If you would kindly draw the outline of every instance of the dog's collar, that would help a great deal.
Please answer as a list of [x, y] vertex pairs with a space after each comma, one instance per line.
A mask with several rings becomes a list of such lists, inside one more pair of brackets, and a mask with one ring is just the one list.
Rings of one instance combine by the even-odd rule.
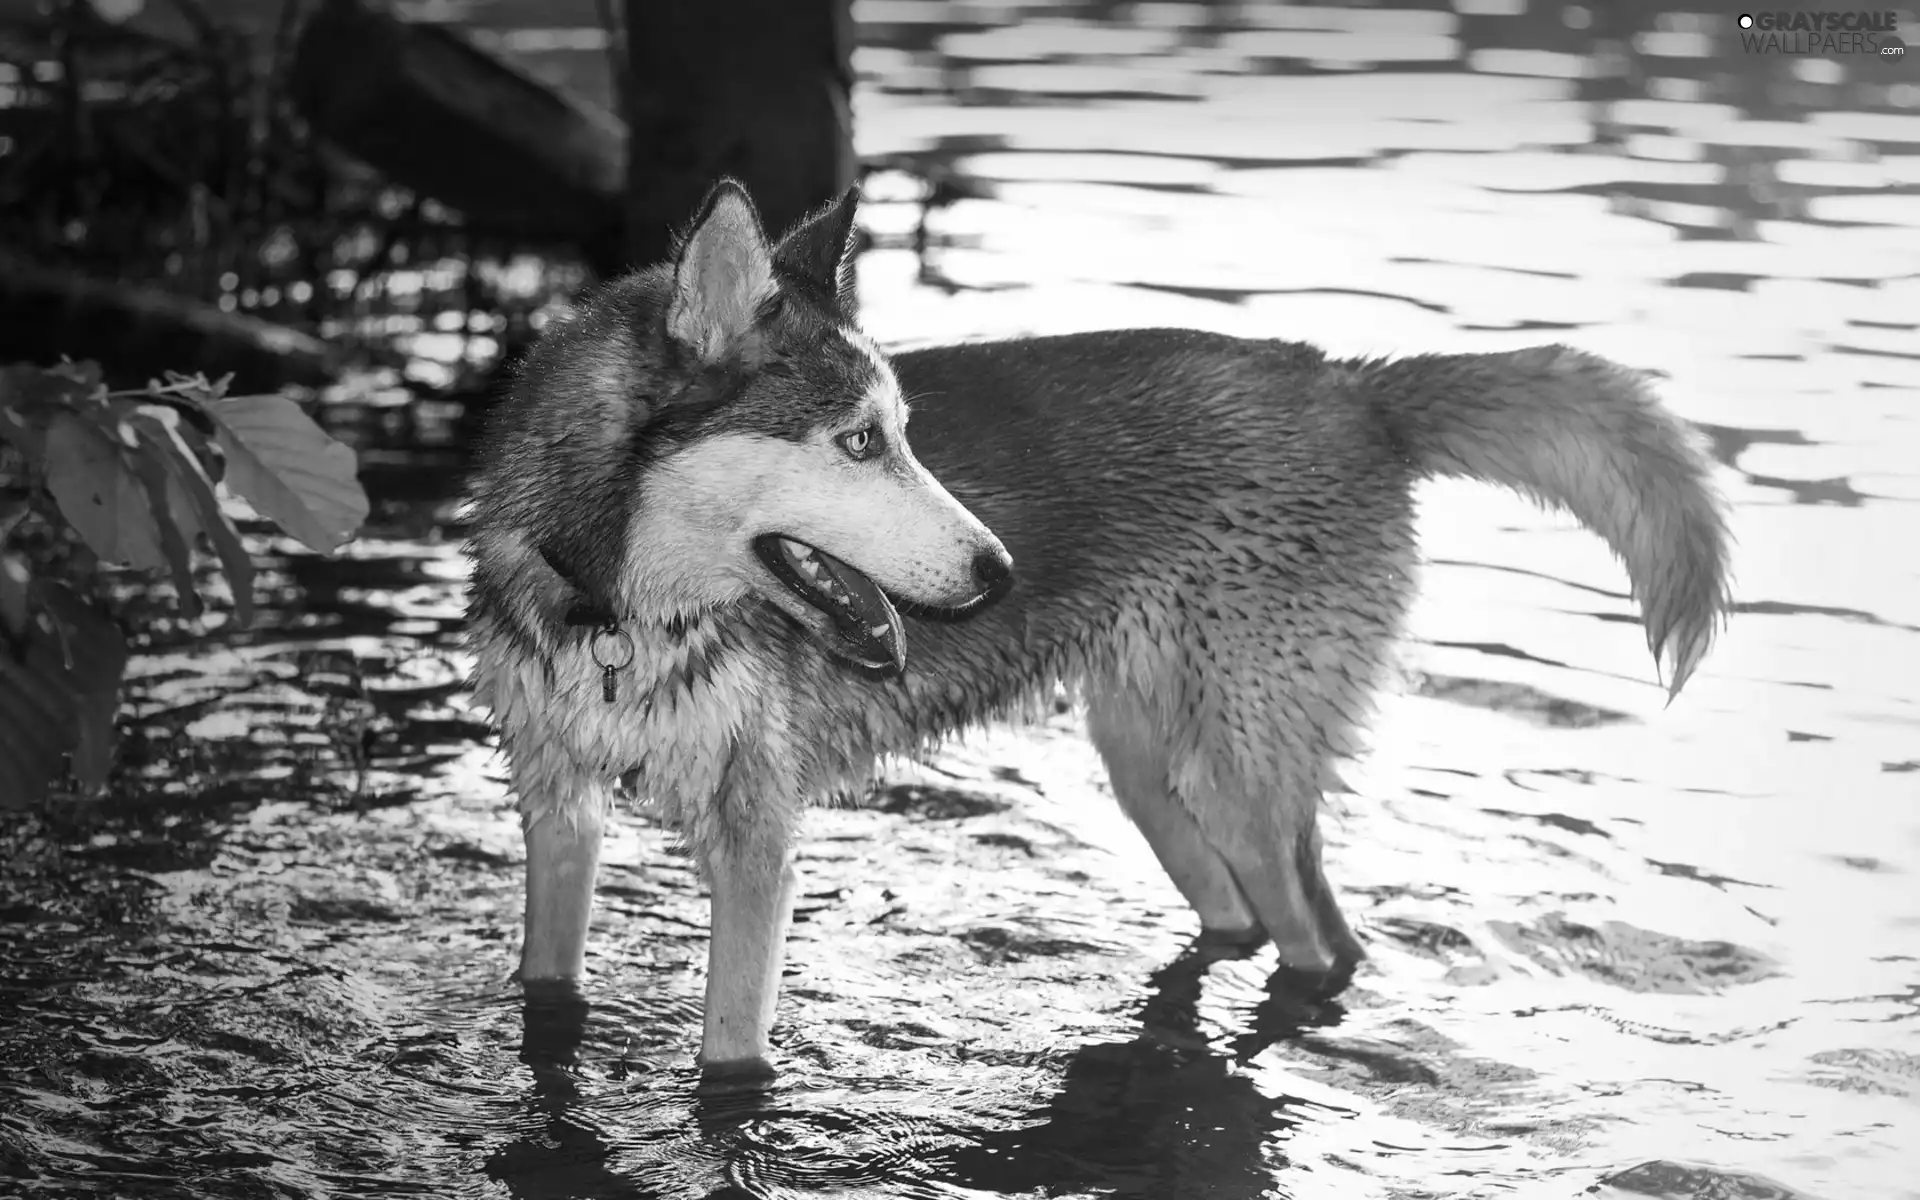
[[590, 628], [587, 638], [588, 650], [595, 664], [601, 669], [603, 698], [609, 704], [615, 703], [617, 695], [617, 675], [635, 662], [636, 650], [632, 637], [622, 628], [618, 617], [611, 607], [597, 602], [583, 583], [559, 559], [549, 548], [541, 546], [539, 553], [548, 566], [576, 595], [562, 619], [569, 628]]
[[[592, 592], [564, 563], [550, 548], [540, 546], [539, 553], [543, 560], [556, 575], [574, 594], [562, 617], [563, 624], [571, 628], [587, 628], [611, 631], [621, 626], [621, 620], [612, 607], [595, 599]], [[699, 623], [699, 616], [676, 613], [665, 620], [662, 626], [673, 639], [683, 639]]]
[[596, 600], [586, 586], [550, 548], [543, 546], [538, 551], [545, 563], [575, 594], [563, 617], [563, 622], [570, 627], [612, 628], [618, 624], [618, 618], [612, 608]]

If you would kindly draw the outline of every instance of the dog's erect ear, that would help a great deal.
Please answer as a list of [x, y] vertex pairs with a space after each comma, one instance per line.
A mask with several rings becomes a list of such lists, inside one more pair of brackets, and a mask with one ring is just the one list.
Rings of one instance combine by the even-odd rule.
[[725, 178], [712, 188], [677, 257], [667, 315], [668, 335], [688, 349], [701, 364], [718, 364], [735, 353], [753, 328], [758, 307], [775, 292], [772, 253], [751, 200], [741, 185]]
[[781, 268], [801, 278], [835, 300], [852, 315], [854, 294], [854, 218], [860, 196], [857, 185], [803, 220], [783, 237], [775, 253], [775, 260]]

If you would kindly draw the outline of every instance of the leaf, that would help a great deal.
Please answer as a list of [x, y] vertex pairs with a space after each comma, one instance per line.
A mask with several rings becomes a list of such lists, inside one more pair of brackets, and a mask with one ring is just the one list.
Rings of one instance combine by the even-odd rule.
[[224, 473], [224, 459], [217, 442], [218, 428], [202, 407], [175, 396], [160, 394], [145, 394], [132, 398], [116, 398], [112, 405], [117, 418], [125, 420], [142, 413], [152, 416], [173, 431], [200, 464], [203, 472], [216, 484]]
[[161, 532], [139, 479], [131, 468], [123, 445], [112, 439], [93, 422], [65, 412], [53, 418], [46, 437], [47, 485], [62, 513], [101, 559], [147, 570], [168, 566], [162, 547]]
[[139, 410], [154, 408], [166, 408], [188, 424], [197, 446], [196, 450], [205, 445], [205, 440], [217, 438], [217, 429], [198, 398], [191, 394], [177, 395], [155, 390], [134, 399], [129, 407]]
[[99, 368], [96, 363], [64, 361], [56, 366], [44, 368], [28, 363], [19, 363], [0, 368], [0, 408], [37, 403], [55, 403], [71, 406], [86, 400], [100, 398], [105, 392]]
[[69, 756], [69, 766], [76, 788], [83, 798], [94, 798], [104, 792], [109, 781], [117, 741], [115, 719], [120, 703], [119, 686], [127, 660], [123, 639], [119, 644], [119, 656], [110, 667], [103, 663], [99, 667], [99, 679], [79, 692], [75, 699], [74, 737]]
[[28, 597], [31, 575], [26, 557], [22, 553], [0, 551], [0, 639], [10, 644], [19, 642], [27, 632], [29, 615]]
[[295, 538], [318, 552], [330, 553], [352, 537], [369, 513], [368, 499], [357, 478], [357, 462], [352, 449], [328, 435], [290, 400], [276, 394], [220, 399], [204, 406], [219, 428], [219, 443], [227, 459], [226, 486]]
[[89, 360], [74, 361], [64, 358], [60, 363], [40, 371], [43, 382], [73, 393], [79, 398], [101, 398], [105, 392], [102, 370], [96, 362]]
[[40, 370], [29, 364], [12, 364], [0, 368], [0, 412], [9, 409], [21, 403], [30, 392]]
[[203, 404], [224, 398], [234, 376], [232, 371], [215, 380], [209, 380], [203, 371], [190, 376], [170, 370], [164, 372], [165, 387], [178, 390], [182, 394], [196, 403]]
[[36, 458], [44, 430], [57, 413], [74, 412], [103, 403], [106, 392], [96, 364], [64, 362], [50, 369], [23, 363], [0, 368], [0, 435], [14, 441], [19, 448]]
[[[137, 422], [130, 420], [122, 425], [136, 433], [132, 456], [134, 470], [144, 490], [159, 534], [161, 546], [175, 585], [179, 609], [188, 618], [198, 617], [203, 609], [192, 570], [192, 538], [199, 530], [198, 521], [190, 504], [174, 506], [169, 493], [172, 482], [165, 456], [171, 454], [164, 442], [153, 442], [150, 437], [142, 437]], [[149, 420], [148, 426], [158, 424]]]
[[27, 363], [0, 368], [0, 439], [11, 443], [35, 465], [43, 458], [44, 428], [51, 414], [73, 408], [84, 395], [72, 381], [57, 377], [51, 378], [40, 368]]
[[93, 795], [103, 789], [111, 764], [120, 681], [128, 658], [124, 638], [116, 624], [99, 611], [85, 605], [67, 589], [53, 585], [41, 592], [46, 612], [33, 630], [23, 658], [0, 656], [0, 808], [20, 808], [43, 799], [68, 758], [83, 794]]
[[253, 618], [253, 562], [232, 522], [222, 510], [212, 484], [195, 453], [186, 444], [186, 430], [167, 408], [135, 413], [131, 421], [142, 435], [143, 445], [161, 461], [167, 474], [166, 491], [169, 511], [189, 540], [204, 533], [220, 558], [230, 582], [239, 621], [249, 625]]
[[0, 443], [11, 443], [30, 464], [38, 464], [44, 456], [44, 436], [25, 409], [0, 405]]

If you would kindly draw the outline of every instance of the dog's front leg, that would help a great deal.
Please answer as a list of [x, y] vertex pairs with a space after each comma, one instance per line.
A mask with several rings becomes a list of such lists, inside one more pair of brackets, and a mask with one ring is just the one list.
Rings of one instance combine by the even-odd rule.
[[[744, 828], [723, 819], [720, 830], [699, 849], [711, 896], [710, 945], [703, 1039], [699, 1062], [709, 1079], [771, 1076], [769, 1035], [774, 1019], [797, 882], [792, 824], [784, 812], [759, 812], [747, 816]], [[737, 807], [723, 803], [722, 812]]]
[[611, 805], [611, 791], [603, 786], [588, 784], [561, 802], [526, 810], [522, 818], [527, 861], [525, 931], [520, 972], [521, 980], [568, 980], [581, 975], [601, 844]]

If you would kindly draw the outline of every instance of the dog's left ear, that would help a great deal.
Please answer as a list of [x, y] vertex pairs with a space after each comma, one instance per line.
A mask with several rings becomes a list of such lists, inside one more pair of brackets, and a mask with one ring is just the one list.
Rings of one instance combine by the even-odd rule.
[[849, 318], [856, 308], [854, 237], [854, 219], [859, 199], [859, 190], [856, 184], [835, 200], [805, 218], [782, 238], [773, 255], [778, 266], [808, 283], [833, 300]]
[[750, 197], [736, 181], [723, 179], [712, 188], [683, 244], [675, 264], [672, 293], [666, 313], [667, 332], [703, 365], [718, 365], [737, 353], [753, 330], [759, 306], [776, 291], [772, 255]]

